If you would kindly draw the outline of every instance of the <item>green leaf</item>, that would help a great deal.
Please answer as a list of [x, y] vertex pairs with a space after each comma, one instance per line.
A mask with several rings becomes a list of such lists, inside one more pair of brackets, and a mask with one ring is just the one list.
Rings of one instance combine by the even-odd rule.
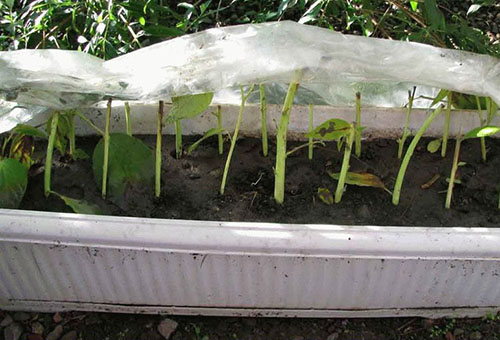
[[485, 126], [483, 127], [479, 127], [471, 130], [465, 134], [462, 138], [463, 140], [475, 138], [485, 137], [493, 135], [499, 132], [500, 131], [500, 127], [496, 126]]
[[428, 23], [435, 28], [439, 30], [444, 31], [446, 27], [445, 19], [443, 13], [439, 9], [437, 5], [436, 0], [424, 0], [424, 15]]
[[189, 155], [198, 147], [201, 142], [210, 137], [218, 134], [224, 131], [224, 129], [222, 128], [213, 128], [206, 131], [206, 132], [203, 136], [191, 145], [187, 150], [187, 154]]
[[7, 208], [14, 209], [18, 207], [21, 202], [26, 190], [28, 180], [27, 169], [18, 160], [7, 158], [0, 161], [0, 208]]
[[[135, 192], [143, 192], [143, 196], [138, 198], [143, 199], [153, 194], [155, 171], [155, 162], [152, 151], [149, 147], [140, 140], [132, 136], [121, 133], [110, 134], [107, 193], [109, 199], [123, 208], [128, 205], [127, 200]], [[94, 150], [93, 157], [93, 169], [95, 180], [100, 190], [102, 182], [104, 143], [102, 138]]]
[[418, 1], [410, 1], [410, 5], [412, 9], [412, 11], [416, 12], [418, 8]]
[[318, 189], [318, 196], [322, 202], [323, 202], [328, 205], [334, 204], [333, 203], [334, 201], [333, 196], [330, 190], [326, 188], [321, 187], [319, 188]]
[[28, 170], [34, 162], [32, 156], [34, 149], [34, 142], [32, 136], [22, 135], [16, 135], [16, 137], [12, 140], [9, 154], [9, 158], [17, 159], [20, 163], [22, 163]]
[[213, 97], [213, 93], [201, 93], [203, 94], [188, 95], [176, 97], [172, 97], [172, 107], [170, 112], [167, 118], [167, 123], [171, 124], [172, 123], [177, 120], [188, 118], [192, 118], [200, 114], [207, 109], [211, 102]]
[[149, 26], [144, 28], [144, 31], [147, 35], [155, 37], [174, 37], [179, 36], [184, 34], [184, 32], [178, 28], [159, 25], [155, 25], [153, 26]]
[[440, 149], [442, 141], [441, 139], [437, 139], [433, 140], [427, 144], [427, 149], [430, 153], [434, 153], [438, 151]]
[[75, 160], [80, 160], [78, 159], [85, 160], [89, 158], [89, 155], [83, 150], [79, 148], [78, 148], [74, 151], [73, 158]]
[[138, 20], [140, 24], [140, 25], [145, 26], [146, 22], [144, 17], [140, 17]]
[[82, 214], [89, 214], [98, 215], [102, 214], [100, 207], [95, 204], [92, 204], [87, 202], [83, 200], [74, 199], [63, 195], [53, 191], [50, 192], [56, 195], [65, 202], [65, 204], [71, 208], [75, 213]]
[[[355, 172], [347, 172], [345, 183], [349, 185], [365, 186], [366, 187], [385, 188], [384, 183], [380, 179], [380, 178], [373, 174], [364, 172], [357, 173]], [[333, 173], [329, 172], [329, 174], [333, 179], [338, 180], [340, 173]]]
[[440, 102], [448, 95], [449, 91], [444, 89], [441, 89], [437, 95], [434, 99], [431, 104], [431, 108], [432, 107], [438, 103], [439, 102]]
[[351, 124], [344, 120], [340, 119], [330, 119], [316, 127], [314, 130], [306, 134], [306, 137], [311, 138], [319, 139], [327, 141], [338, 140], [343, 137], [348, 135], [352, 128]]
[[12, 131], [12, 133], [24, 135], [33, 137], [37, 137], [46, 139], [47, 138], [47, 134], [41, 130], [32, 126], [24, 124], [18, 124]]
[[457, 166], [460, 167], [460, 166], [464, 166], [468, 163], [461, 161], [463, 162], [458, 162]]

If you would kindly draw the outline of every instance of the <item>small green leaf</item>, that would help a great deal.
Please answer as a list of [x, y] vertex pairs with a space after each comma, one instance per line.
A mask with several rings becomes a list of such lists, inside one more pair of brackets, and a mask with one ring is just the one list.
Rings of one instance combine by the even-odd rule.
[[[127, 207], [129, 198], [137, 196], [142, 200], [153, 195], [155, 171], [155, 162], [152, 150], [140, 140], [134, 137], [121, 133], [110, 134], [107, 192], [109, 199], [118, 205], [123, 208]], [[93, 169], [95, 180], [100, 190], [102, 182], [103, 163], [104, 143], [102, 138], [94, 150], [93, 157]], [[135, 192], [139, 192], [143, 195], [131, 195]]]
[[14, 209], [18, 207], [21, 202], [26, 190], [28, 180], [27, 169], [18, 160], [7, 158], [0, 161], [0, 208]]
[[460, 166], [464, 166], [468, 163], [462, 161], [460, 162], [458, 162], [457, 166], [460, 167]]
[[140, 17], [138, 21], [139, 21], [140, 25], [144, 26], [146, 23], [145, 19], [144, 17]]
[[74, 199], [60, 194], [56, 192], [52, 191], [50, 192], [56, 195], [65, 202], [65, 204], [71, 208], [75, 213], [82, 214], [89, 214], [98, 215], [102, 214], [100, 207], [94, 204], [89, 203], [83, 200]]
[[427, 144], [427, 149], [430, 153], [434, 153], [438, 151], [440, 149], [441, 145], [442, 139], [437, 139], [433, 140]]
[[418, 1], [410, 1], [410, 5], [412, 9], [412, 11], [416, 12], [418, 8]]
[[353, 127], [347, 121], [340, 119], [330, 119], [316, 127], [314, 130], [306, 134], [306, 137], [311, 138], [319, 139], [327, 141], [338, 140], [343, 137], [348, 135]]
[[466, 15], [468, 16], [469, 15], [474, 13], [479, 10], [482, 6], [481, 4], [472, 4], [469, 8]]
[[172, 107], [170, 112], [167, 118], [167, 123], [171, 124], [172, 123], [177, 120], [188, 118], [192, 118], [200, 114], [207, 109], [211, 102], [213, 97], [213, 93], [201, 93], [203, 94], [189, 95], [181, 96], [172, 98]]
[[[359, 173], [353, 172], [347, 172], [345, 183], [349, 185], [366, 186], [366, 187], [385, 188], [384, 184], [379, 177], [373, 174], [364, 172]], [[333, 173], [329, 172], [329, 174], [333, 179], [338, 180], [339, 178], [339, 173]]]
[[73, 158], [75, 160], [85, 160], [89, 158], [89, 155], [83, 150], [79, 148], [78, 148], [74, 151]]
[[32, 126], [24, 124], [18, 124], [12, 131], [12, 133], [30, 136], [33, 137], [37, 137], [46, 139], [47, 138], [47, 134], [41, 130]]
[[448, 90], [442, 89], [441, 89], [434, 99], [431, 104], [431, 108], [432, 107], [443, 100], [444, 98], [448, 96], [449, 92]]
[[199, 139], [190, 146], [187, 150], [187, 154], [189, 155], [198, 147], [201, 142], [208, 138], [224, 131], [224, 129], [220, 128], [213, 128], [211, 129], [210, 129]]
[[321, 187], [319, 188], [318, 189], [318, 196], [322, 202], [323, 202], [328, 205], [332, 205], [334, 201], [333, 195], [332, 194], [330, 190], [326, 188]]
[[462, 138], [463, 140], [475, 138], [485, 137], [493, 135], [499, 132], [500, 131], [500, 127], [496, 126], [485, 126], [483, 127], [479, 127], [471, 130], [465, 134]]

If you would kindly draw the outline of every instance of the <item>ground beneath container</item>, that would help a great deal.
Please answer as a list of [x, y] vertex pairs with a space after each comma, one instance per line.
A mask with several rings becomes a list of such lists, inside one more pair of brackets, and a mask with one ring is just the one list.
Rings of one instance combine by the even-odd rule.
[[[462, 145], [460, 161], [467, 163], [460, 167], [457, 178], [462, 182], [455, 187], [451, 210], [444, 209], [448, 177], [451, 169], [454, 141], [450, 141], [447, 156], [443, 159], [439, 153], [431, 154], [426, 150], [427, 140], [423, 140], [415, 152], [407, 172], [399, 206], [394, 206], [391, 201], [391, 195], [382, 189], [348, 186], [340, 204], [327, 205], [319, 200], [317, 192], [319, 187], [326, 187], [334, 194], [337, 182], [328, 176], [328, 171], [339, 172], [342, 157], [334, 143], [315, 149], [312, 162], [307, 159], [307, 148], [303, 148], [287, 158], [285, 203], [280, 207], [273, 200], [275, 145], [271, 143], [269, 157], [262, 156], [260, 140], [251, 138], [238, 141], [229, 172], [225, 196], [218, 194], [229, 142], [225, 144], [226, 148], [224, 155], [218, 155], [216, 139], [203, 144], [190, 156], [184, 155], [179, 161], [173, 157], [174, 139], [170, 135], [164, 139], [164, 151], [162, 194], [158, 201], [153, 198], [153, 187], [148, 195], [131, 195], [128, 209], [124, 210], [101, 198], [94, 179], [90, 160], [69, 161], [66, 157], [55, 157], [52, 179], [52, 189], [62, 194], [97, 204], [103, 209], [105, 214], [173, 219], [214, 220], [219, 221], [259, 221], [283, 223], [310, 223], [352, 225], [458, 227], [497, 227], [500, 223], [500, 215], [497, 208], [500, 159], [500, 141], [487, 139], [488, 160], [484, 165], [481, 161], [479, 140], [465, 141]], [[379, 176], [388, 188], [392, 190], [399, 167], [396, 142], [391, 140], [375, 140], [363, 143], [361, 158], [352, 157], [350, 171], [366, 171]], [[32, 210], [70, 212], [61, 200], [53, 195], [46, 199], [43, 193], [43, 174], [40, 161], [40, 167], [33, 167], [26, 194], [20, 208]], [[77, 145], [91, 155], [94, 147], [98, 140], [94, 138], [78, 138]], [[423, 190], [421, 186], [437, 175], [441, 177], [429, 188]], [[149, 146], [154, 147], [155, 136], [141, 137]], [[192, 143], [196, 138], [184, 138], [185, 145]], [[289, 151], [302, 143], [289, 143]], [[45, 150], [45, 145], [38, 145], [36, 150]], [[38, 157], [42, 160], [44, 155], [39, 152]]]
[[180, 340], [350, 340], [422, 340], [426, 339], [461, 340], [500, 339], [500, 318], [493, 315], [483, 319], [448, 319], [434, 320], [414, 318], [358, 319], [286, 319], [264, 318], [172, 317], [165, 318], [161, 316], [75, 312], [58, 314], [28, 313], [23, 312], [11, 313], [0, 312], [0, 340], [13, 340], [12, 334], [18, 334], [19, 339], [40, 340], [44, 339], [83, 340], [159, 340], [163, 339]]

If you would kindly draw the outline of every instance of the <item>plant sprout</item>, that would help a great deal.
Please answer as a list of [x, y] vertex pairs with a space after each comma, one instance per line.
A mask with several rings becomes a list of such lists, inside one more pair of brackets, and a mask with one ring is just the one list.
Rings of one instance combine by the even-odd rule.
[[462, 141], [469, 139], [476, 138], [482, 138], [496, 134], [500, 131], [500, 127], [487, 125], [489, 126], [481, 126], [477, 128], [473, 129], [466, 133], [463, 137], [459, 135], [456, 140], [456, 142], [453, 160], [451, 172], [449, 180], [446, 199], [445, 204], [445, 208], [448, 209], [450, 208], [452, 195], [455, 182], [456, 174], [457, 170], [460, 165], [459, 158], [460, 148]]
[[[313, 106], [314, 105], [310, 104], [308, 106], [308, 117], [309, 129], [309, 133], [310, 133], [314, 130], [313, 113]], [[313, 150], [314, 146], [313, 141], [314, 138], [311, 136], [308, 141], [308, 159], [311, 160], [313, 159]]]
[[176, 158], [179, 159], [181, 158], [182, 154], [182, 129], [181, 120], [179, 119], [174, 122], [175, 132], [175, 142]]
[[287, 135], [291, 109], [293, 104], [294, 97], [299, 85], [298, 83], [290, 83], [285, 99], [281, 114], [280, 123], [278, 127], [276, 139], [277, 140], [276, 149], [275, 183], [274, 194], [275, 201], [279, 204], [282, 204], [284, 200], [285, 172], [286, 160], [287, 153], [286, 149], [287, 143]]
[[52, 116], [48, 141], [47, 148], [45, 163], [44, 176], [44, 193], [47, 198], [50, 194], [51, 190], [51, 174], [53, 153], [54, 145], [57, 132], [58, 121], [59, 117], [59, 112], [55, 111]]
[[228, 155], [226, 161], [224, 169], [223, 176], [220, 188], [220, 194], [224, 194], [227, 177], [232, 156], [236, 143], [239, 131], [245, 104], [248, 98], [255, 88], [253, 84], [245, 95], [242, 85], [240, 88], [241, 96], [241, 102], [240, 106], [237, 120], [234, 132], [231, 138], [231, 143]]
[[393, 193], [393, 197], [392, 201], [394, 205], [398, 205], [402, 186], [405, 173], [408, 166], [409, 162], [418, 143], [421, 138], [434, 119], [442, 112], [443, 105], [441, 105], [437, 108], [428, 116], [410, 144], [401, 164], [396, 181]]
[[222, 117], [221, 106], [219, 105], [218, 104], [216, 113], [214, 113], [217, 119], [217, 130], [219, 131], [218, 134], [218, 151], [221, 156], [223, 153], [223, 145], [224, 141], [222, 133], [223, 132], [222, 121]]
[[[484, 119], [480, 99], [478, 96], [475, 96], [477, 108], [477, 110], [481, 126], [481, 127], [485, 125], [487, 123]], [[487, 158], [486, 151], [485, 137], [480, 137], [480, 142], [482, 161], [486, 163]]]
[[344, 153], [341, 170], [336, 179], [338, 180], [337, 188], [335, 196], [335, 202], [339, 204], [343, 193], [349, 166], [350, 157], [355, 137], [362, 129], [361, 127], [356, 127], [355, 123], [351, 124], [344, 120], [340, 119], [331, 119], [324, 122], [318, 126], [312, 131], [305, 136], [319, 139], [322, 141], [336, 141], [340, 150], [340, 145], [345, 144], [345, 148]]
[[164, 106], [164, 102], [159, 100], [159, 104], [157, 116], [157, 137], [156, 142], [155, 165], [155, 196], [156, 198], [160, 197], [161, 189], [161, 176], [162, 154], [162, 130], [163, 126]]
[[451, 91], [447, 91], [447, 103], [445, 115], [445, 121], [443, 131], [443, 136], [441, 150], [441, 156], [444, 158], [446, 155], [447, 147], [448, 135], [449, 137], [450, 117], [451, 111], [453, 92]]
[[104, 149], [103, 164], [102, 187], [102, 197], [104, 198], [106, 197], [107, 179], [108, 170], [109, 154], [109, 144], [110, 122], [111, 114], [112, 100], [113, 99], [109, 98], [107, 104], [107, 108], [105, 121], [104, 142]]
[[127, 135], [132, 136], [132, 132], [130, 118], [130, 107], [128, 102], [126, 102], [124, 103], [125, 113], [126, 127], [126, 131]]
[[[356, 92], [356, 126], [361, 126], [361, 96], [360, 92]], [[355, 137], [355, 153], [357, 157], [360, 157], [361, 153], [361, 131], [357, 131]]]
[[412, 111], [414, 98], [416, 89], [415, 85], [412, 91], [408, 91], [408, 105], [406, 115], [405, 123], [403, 131], [403, 134], [400, 139], [397, 140], [398, 144], [398, 159], [401, 159], [405, 143], [406, 140], [409, 135], [409, 130], [408, 125], [409, 127], [410, 116]]
[[268, 154], [268, 147], [267, 124], [267, 106], [266, 97], [265, 86], [266, 85], [263, 84], [259, 85], [260, 99], [261, 122], [261, 126], [262, 144], [263, 155], [266, 157]]

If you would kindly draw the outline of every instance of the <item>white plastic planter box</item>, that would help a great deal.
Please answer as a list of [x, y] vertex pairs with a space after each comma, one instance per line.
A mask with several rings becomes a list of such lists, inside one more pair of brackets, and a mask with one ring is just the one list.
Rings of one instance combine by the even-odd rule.
[[[0, 309], [46, 311], [67, 310], [248, 316], [366, 317], [371, 316], [478, 316], [500, 310], [500, 230], [485, 228], [435, 228], [277, 224], [234, 222], [189, 221], [100, 216], [9, 210], [0, 210]], [[402, 110], [369, 110], [363, 117], [368, 132], [376, 136], [378, 131], [394, 135], [397, 130], [381, 130], [375, 126], [382, 114], [387, 126], [401, 126], [397, 120], [403, 119]], [[467, 121], [471, 115], [456, 113], [452, 132], [459, 124], [465, 130], [475, 122]], [[323, 107], [316, 116], [318, 122], [329, 116], [339, 116], [339, 108], [330, 112]], [[305, 117], [297, 113], [292, 115], [291, 128], [298, 132]], [[132, 125], [141, 132], [150, 132], [146, 123]], [[196, 132], [195, 121], [187, 122], [189, 132]], [[414, 117], [415, 127], [424, 115], [417, 112]], [[440, 129], [438, 121], [431, 133], [438, 133]], [[144, 123], [149, 121], [144, 107]], [[398, 118], [388, 120], [389, 113]]]

